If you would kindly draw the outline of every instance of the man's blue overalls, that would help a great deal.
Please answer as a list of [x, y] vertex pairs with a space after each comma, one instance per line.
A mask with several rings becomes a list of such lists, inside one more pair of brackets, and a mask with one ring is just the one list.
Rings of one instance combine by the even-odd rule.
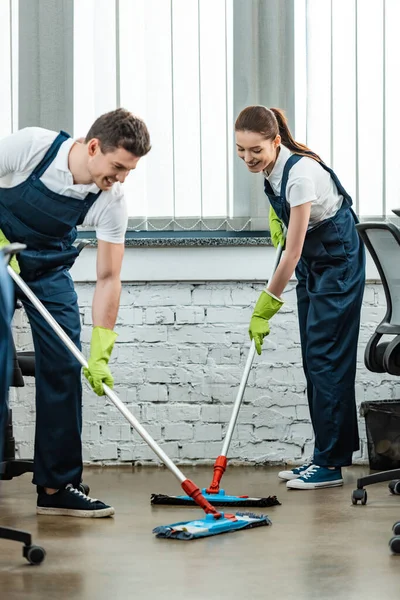
[[[41, 182], [40, 178], [55, 158], [62, 143], [68, 139], [68, 135], [61, 131], [40, 163], [27, 180], [12, 188], [0, 188], [0, 228], [10, 242], [22, 242], [28, 247], [18, 257], [22, 277], [75, 344], [80, 348], [80, 318], [76, 293], [69, 271], [79, 252], [72, 245], [76, 238], [76, 226], [82, 223], [88, 211], [100, 194], [89, 193], [83, 201], [54, 193]], [[31, 326], [35, 351], [36, 373], [36, 428], [33, 484], [57, 489], [69, 483], [76, 485], [80, 484], [82, 471], [81, 429], [82, 425], [82, 405], [81, 368], [78, 362], [49, 327], [31, 303], [16, 288], [16, 294], [23, 303]]]
[[[330, 174], [339, 192], [343, 197], [343, 204], [335, 216], [325, 220], [308, 231], [306, 235], [301, 258], [296, 268], [298, 309], [303, 366], [306, 377], [309, 408], [315, 436], [314, 464], [321, 466], [344, 466], [352, 464], [352, 453], [359, 449], [359, 442], [355, 398], [355, 381], [360, 314], [365, 283], [365, 252], [354, 225], [358, 220], [351, 208], [352, 200], [332, 170], [322, 163], [322, 167]], [[282, 178], [280, 196], [275, 195], [269, 182], [265, 180], [264, 189], [275, 212], [288, 228], [291, 208], [286, 200], [286, 188], [290, 170], [303, 156], [292, 155], [285, 164]]]

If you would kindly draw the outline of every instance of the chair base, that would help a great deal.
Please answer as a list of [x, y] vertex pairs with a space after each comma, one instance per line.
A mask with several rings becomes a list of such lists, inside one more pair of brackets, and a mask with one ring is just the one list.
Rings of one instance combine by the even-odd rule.
[[364, 506], [367, 502], [367, 493], [364, 488], [369, 485], [384, 482], [390, 482], [389, 487], [391, 493], [398, 494], [397, 488], [398, 488], [396, 480], [400, 480], [400, 469], [395, 469], [382, 472], [374, 473], [358, 479], [357, 482], [357, 489], [352, 492], [352, 502], [355, 506], [360, 501]]

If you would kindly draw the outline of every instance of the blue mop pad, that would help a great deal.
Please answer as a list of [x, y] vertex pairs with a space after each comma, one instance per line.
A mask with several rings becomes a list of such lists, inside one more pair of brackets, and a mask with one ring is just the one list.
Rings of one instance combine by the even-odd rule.
[[[281, 505], [276, 496], [271, 496], [263, 498], [253, 498], [246, 496], [237, 496], [227, 495], [223, 489], [220, 490], [218, 494], [207, 494], [205, 487], [202, 491], [202, 494], [206, 500], [210, 502], [213, 506], [252, 507], [268, 507], [277, 505]], [[156, 505], [171, 505], [194, 506], [198, 506], [191, 497], [186, 495], [172, 496], [161, 494], [151, 494], [151, 504]]]
[[180, 522], [155, 528], [153, 531], [157, 538], [175, 539], [187, 541], [200, 538], [251, 528], [271, 525], [271, 522], [266, 515], [257, 515], [253, 513], [237, 513], [228, 518], [222, 513], [218, 520], [211, 514], [206, 515], [204, 519], [185, 522]]

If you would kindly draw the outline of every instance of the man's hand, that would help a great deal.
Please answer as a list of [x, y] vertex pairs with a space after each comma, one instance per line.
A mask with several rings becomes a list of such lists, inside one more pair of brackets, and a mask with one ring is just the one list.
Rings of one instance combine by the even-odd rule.
[[103, 382], [112, 389], [114, 382], [108, 364], [117, 335], [114, 331], [100, 327], [94, 327], [92, 331], [91, 346], [90, 356], [88, 362], [88, 368], [84, 368], [84, 374], [95, 392], [99, 396], [104, 395]]

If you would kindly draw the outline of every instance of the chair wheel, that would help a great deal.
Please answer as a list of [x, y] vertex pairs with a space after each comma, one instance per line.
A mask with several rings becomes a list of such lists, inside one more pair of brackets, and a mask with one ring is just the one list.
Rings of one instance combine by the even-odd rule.
[[30, 564], [34, 565], [38, 565], [42, 563], [45, 558], [46, 554], [45, 550], [39, 546], [32, 545], [30, 546], [25, 546], [23, 550], [23, 554]]
[[400, 495], [400, 480], [394, 480], [390, 482], [388, 486], [391, 493], [395, 495]]
[[363, 506], [367, 503], [367, 494], [366, 490], [362, 489], [357, 489], [353, 491], [352, 496], [352, 504], [355, 505], [360, 501]]
[[90, 487], [86, 484], [82, 483], [80, 483], [78, 489], [87, 496], [88, 496], [90, 491]]
[[392, 530], [395, 535], [398, 536], [400, 535], [400, 523], [398, 520], [393, 526]]
[[389, 542], [389, 546], [393, 554], [400, 554], [400, 536], [395, 536], [397, 537], [393, 537]]

